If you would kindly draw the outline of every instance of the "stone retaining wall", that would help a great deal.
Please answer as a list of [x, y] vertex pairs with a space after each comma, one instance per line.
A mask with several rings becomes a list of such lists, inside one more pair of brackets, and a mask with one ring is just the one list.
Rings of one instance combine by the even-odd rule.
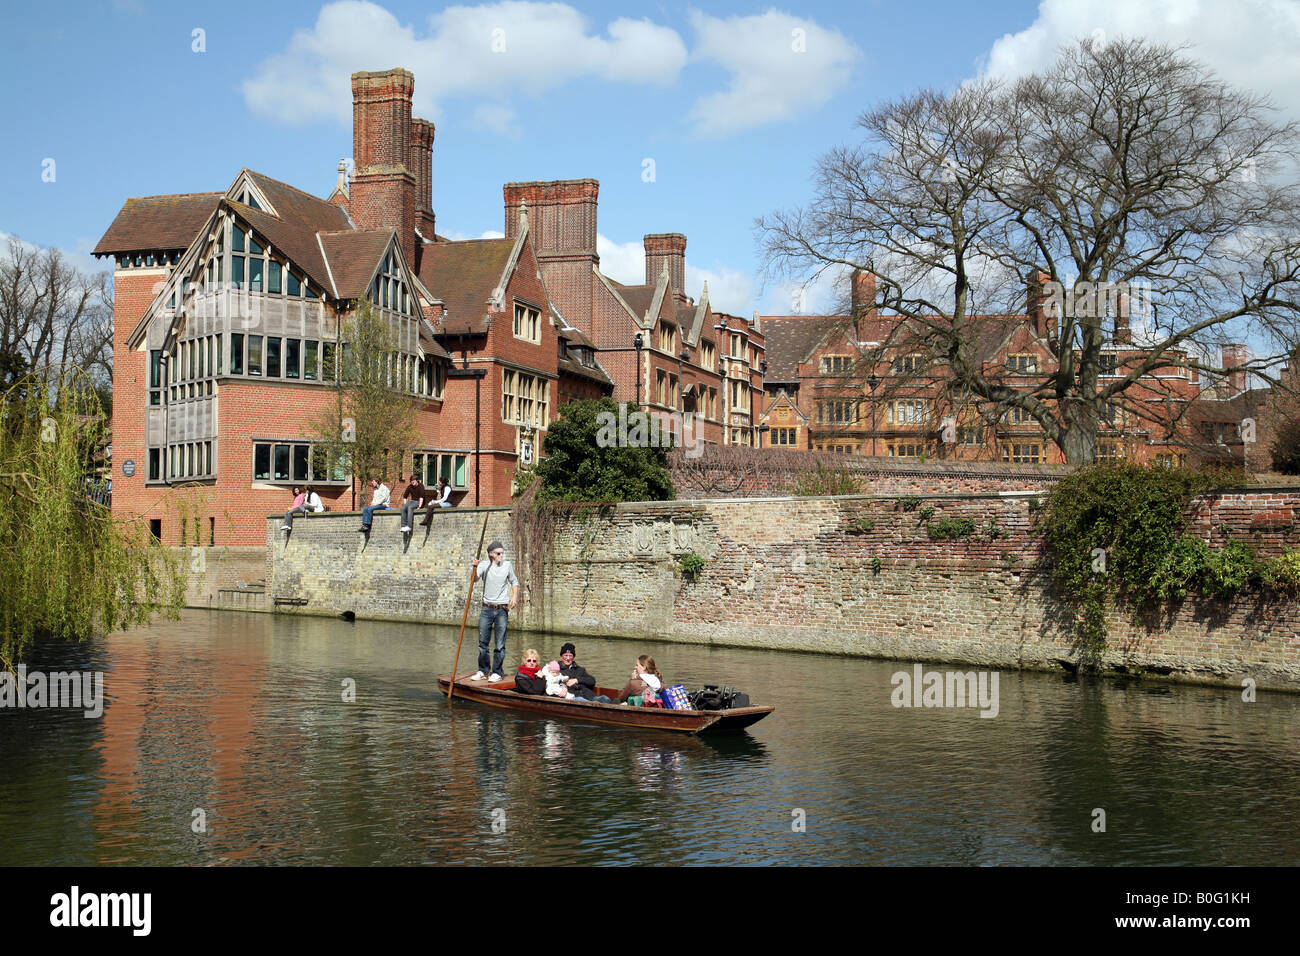
[[[1034, 569], [1040, 541], [1032, 529], [1039, 495], [1023, 492], [924, 495], [916, 502], [889, 496], [674, 501], [573, 509], [558, 525], [546, 588], [511, 618], [515, 628], [922, 660], [940, 660], [1002, 667], [1057, 668], [1077, 662], [1062, 607]], [[436, 514], [427, 539], [421, 527], [408, 543], [399, 535], [396, 514], [378, 515], [368, 543], [356, 531], [356, 515], [323, 515], [299, 523], [287, 544], [268, 518], [268, 541], [274, 549], [270, 596], [307, 601], [290, 612], [459, 624], [473, 555], [486, 517], [488, 538], [499, 537], [511, 547], [509, 513], [503, 509], [453, 509]], [[1244, 600], [1230, 606], [1191, 602], [1170, 611], [1163, 626], [1153, 633], [1111, 613], [1108, 665], [1181, 679], [1238, 684], [1247, 675], [1261, 686], [1300, 690], [1300, 601], [1263, 604]], [[1208, 496], [1199, 503], [1198, 524], [1224, 536], [1237, 527], [1269, 554], [1300, 546], [1300, 491], [1268, 489]], [[931, 541], [925, 520], [968, 517], [978, 526], [974, 536], [954, 541]], [[707, 562], [697, 582], [684, 580], [677, 569], [681, 557], [691, 551]]]

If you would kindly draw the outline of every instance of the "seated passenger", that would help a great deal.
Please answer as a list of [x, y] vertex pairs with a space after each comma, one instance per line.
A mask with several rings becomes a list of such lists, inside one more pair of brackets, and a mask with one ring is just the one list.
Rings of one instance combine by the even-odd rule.
[[515, 679], [515, 690], [520, 693], [531, 695], [546, 695], [547, 681], [540, 673], [540, 658], [537, 649], [527, 649], [524, 654], [522, 662], [519, 666]]
[[642, 654], [637, 660], [628, 683], [620, 692], [618, 702], [640, 707], [646, 697], [657, 696], [664, 683], [662, 676], [659, 672], [652, 656]]
[[595, 693], [596, 681], [581, 665], [575, 663], [576, 647], [571, 641], [562, 645], [560, 656], [561, 673], [565, 680], [565, 685], [571, 694], [585, 700], [607, 703], [611, 703], [610, 698]]
[[569, 690], [557, 661], [551, 661], [542, 672], [546, 685], [545, 693], [550, 696], [566, 699], [576, 699], [576, 695]]

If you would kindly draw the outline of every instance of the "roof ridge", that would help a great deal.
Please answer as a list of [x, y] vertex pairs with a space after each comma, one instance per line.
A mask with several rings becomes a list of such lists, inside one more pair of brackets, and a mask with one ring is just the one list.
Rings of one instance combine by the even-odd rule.
[[327, 200], [314, 194], [309, 193], [289, 183], [259, 172], [248, 167], [243, 167], [249, 174], [253, 175], [285, 187], [324, 205], [334, 208], [339, 208]]

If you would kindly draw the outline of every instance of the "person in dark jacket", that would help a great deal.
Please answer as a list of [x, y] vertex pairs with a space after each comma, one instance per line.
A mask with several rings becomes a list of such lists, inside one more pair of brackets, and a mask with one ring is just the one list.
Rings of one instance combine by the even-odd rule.
[[595, 678], [575, 662], [576, 650], [574, 643], [568, 642], [562, 646], [559, 660], [562, 675], [569, 691], [579, 698], [585, 700], [606, 703], [612, 702], [607, 696], [595, 694]]
[[522, 662], [518, 669], [515, 680], [515, 691], [522, 694], [535, 695], [545, 695], [547, 686], [546, 678], [540, 673], [540, 657], [538, 651], [530, 648], [525, 651]]

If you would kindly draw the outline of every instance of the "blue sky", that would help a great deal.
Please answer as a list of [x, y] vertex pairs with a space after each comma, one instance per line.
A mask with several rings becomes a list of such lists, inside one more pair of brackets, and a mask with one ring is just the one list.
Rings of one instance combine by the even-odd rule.
[[[752, 221], [757, 215], [807, 200], [814, 160], [832, 146], [855, 139], [854, 119], [866, 108], [925, 86], [952, 86], [985, 70], [1006, 75], [1037, 66], [1067, 37], [1106, 30], [1198, 43], [1197, 52], [1230, 79], [1269, 91], [1292, 116], [1300, 112], [1300, 23], [1292, 0], [1176, 0], [1147, 4], [1129, 0], [995, 0], [983, 3], [813, 2], [770, 7], [721, 2], [626, 4], [506, 2], [443, 7], [407, 2], [177, 4], [145, 0], [26, 4], [9, 9], [0, 46], [7, 95], [0, 99], [0, 169], [9, 187], [0, 193], [0, 232], [82, 253], [92, 248], [127, 196], [225, 189], [244, 165], [323, 196], [331, 190], [339, 158], [351, 155], [349, 72], [404, 66], [415, 72], [417, 113], [435, 122], [434, 205], [440, 234], [470, 238], [503, 229], [501, 184], [514, 179], [599, 178], [603, 269], [618, 280], [639, 282], [641, 235], [672, 230], [688, 235], [688, 293], [707, 277], [715, 307], [742, 314], [789, 311], [789, 289], [761, 278]], [[808, 306], [830, 305], [828, 288], [820, 289]], [[54, 160], [54, 182], [41, 180], [48, 159]], [[646, 159], [654, 162], [654, 181], [645, 182]]]

